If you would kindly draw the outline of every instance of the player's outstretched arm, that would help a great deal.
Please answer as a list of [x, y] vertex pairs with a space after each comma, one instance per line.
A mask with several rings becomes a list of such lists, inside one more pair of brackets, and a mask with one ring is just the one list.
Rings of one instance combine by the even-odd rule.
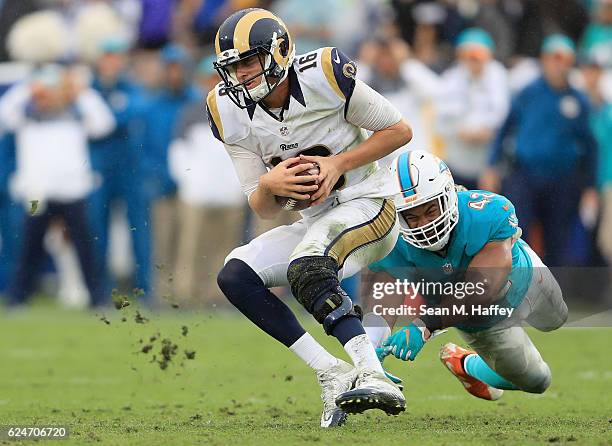
[[[494, 241], [487, 243], [479, 253], [471, 261], [465, 275], [464, 282], [471, 282], [475, 286], [471, 288], [485, 291], [467, 295], [460, 301], [453, 297], [444, 298], [436, 308], [449, 308], [448, 315], [424, 315], [399, 330], [382, 343], [386, 354], [392, 354], [403, 361], [414, 360], [427, 341], [439, 330], [457, 325], [468, 320], [473, 320], [477, 325], [479, 320], [474, 320], [474, 308], [480, 306], [488, 306], [500, 298], [500, 292], [505, 288], [512, 265], [512, 238], [501, 241]], [[466, 308], [464, 313], [451, 311], [454, 305], [464, 304]]]
[[453, 305], [464, 304], [466, 308], [465, 314], [454, 314], [451, 310], [449, 315], [441, 316], [423, 317], [426, 326], [432, 331], [454, 326], [473, 317], [475, 307], [488, 306], [500, 298], [500, 292], [505, 289], [512, 266], [512, 253], [513, 239], [488, 242], [474, 257], [468, 266], [463, 282], [475, 284], [473, 288], [478, 291], [466, 296], [461, 301], [452, 296], [443, 299], [438, 307], [444, 307], [452, 309]]

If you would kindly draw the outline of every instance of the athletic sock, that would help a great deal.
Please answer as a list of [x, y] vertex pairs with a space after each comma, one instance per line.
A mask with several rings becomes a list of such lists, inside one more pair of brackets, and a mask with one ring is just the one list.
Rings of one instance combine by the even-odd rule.
[[465, 357], [463, 363], [463, 368], [467, 374], [479, 380], [484, 382], [490, 386], [498, 389], [507, 390], [519, 390], [519, 388], [498, 374], [486, 364], [486, 363], [478, 354], [470, 354]]
[[367, 313], [363, 319], [363, 327], [372, 344], [375, 348], [380, 347], [382, 343], [387, 337], [391, 335], [391, 330], [386, 320], [382, 316], [371, 313]]
[[376, 353], [372, 344], [366, 334], [361, 334], [348, 341], [344, 346], [345, 351], [347, 352], [355, 366], [359, 369], [374, 370], [384, 375], [384, 371], [380, 362], [377, 357]]
[[310, 334], [306, 332], [293, 344], [289, 348], [308, 365], [308, 366], [317, 371], [324, 371], [337, 364], [338, 364], [338, 359], [325, 350]]

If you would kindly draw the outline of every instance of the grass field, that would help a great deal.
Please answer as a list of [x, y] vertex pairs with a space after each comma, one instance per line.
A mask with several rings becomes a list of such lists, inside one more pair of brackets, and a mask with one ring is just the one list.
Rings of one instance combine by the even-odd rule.
[[[440, 344], [458, 338], [454, 333], [439, 337], [428, 344], [415, 364], [389, 361], [390, 369], [405, 378], [408, 410], [397, 418], [374, 412], [352, 417], [341, 429], [323, 430], [318, 427], [320, 411], [319, 390], [312, 372], [287, 350], [236, 315], [221, 313], [185, 313], [170, 311], [158, 314], [142, 311], [149, 321], [134, 322], [135, 310], [129, 307], [121, 311], [107, 310], [108, 324], [93, 314], [46, 308], [0, 315], [0, 425], [65, 425], [70, 427], [70, 438], [48, 444], [140, 444], [144, 445], [239, 444], [354, 444], [404, 445], [553, 444], [612, 444], [612, 329], [564, 329], [548, 334], [530, 332], [553, 371], [553, 384], [544, 396], [507, 392], [499, 402], [486, 402], [470, 397], [442, 366], [436, 357]], [[162, 338], [170, 338], [165, 354], [172, 356], [172, 344], [177, 343], [176, 355], [163, 371], [158, 362], [150, 362], [154, 353], [159, 358]], [[336, 354], [343, 354], [334, 339], [320, 336], [321, 328], [310, 325], [313, 333]], [[158, 331], [160, 335], [147, 354], [140, 351]], [[193, 360], [185, 359], [184, 349], [197, 351]], [[0, 444], [30, 444], [34, 442], [0, 440]]]

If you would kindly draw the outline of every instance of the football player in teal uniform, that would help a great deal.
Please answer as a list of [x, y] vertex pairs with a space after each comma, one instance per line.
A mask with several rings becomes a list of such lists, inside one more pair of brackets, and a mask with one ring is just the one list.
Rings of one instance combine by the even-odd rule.
[[383, 259], [369, 266], [376, 281], [409, 281], [422, 297], [424, 303], [413, 310], [417, 318], [388, 338], [396, 318], [391, 314], [381, 315], [381, 308], [401, 307], [405, 295], [398, 294], [381, 302], [378, 314], [367, 314], [364, 323], [381, 359], [391, 354], [405, 361], [413, 361], [431, 336], [446, 328], [455, 327], [472, 350], [468, 350], [451, 343], [445, 345], [440, 352], [441, 361], [472, 395], [489, 400], [497, 400], [505, 390], [521, 390], [534, 393], [543, 393], [551, 383], [551, 372], [522, 326], [526, 323], [544, 332], [558, 328], [567, 320], [567, 309], [559, 285], [547, 267], [521, 237], [521, 232], [513, 205], [505, 197], [485, 191], [458, 191], [450, 171], [444, 162], [428, 152], [412, 151], [398, 156], [392, 167], [400, 191], [395, 200], [401, 235], [391, 253]]

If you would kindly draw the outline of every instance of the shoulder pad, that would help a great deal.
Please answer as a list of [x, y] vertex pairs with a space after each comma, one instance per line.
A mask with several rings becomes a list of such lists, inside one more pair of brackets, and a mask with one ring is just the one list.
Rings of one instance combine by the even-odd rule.
[[208, 93], [206, 101], [206, 108], [208, 120], [210, 126], [214, 136], [220, 141], [224, 143], [224, 133], [223, 124], [221, 120], [218, 104], [217, 97], [216, 88]]
[[459, 193], [461, 197], [460, 202], [464, 204], [460, 209], [460, 218], [465, 218], [469, 226], [467, 232], [469, 236], [467, 249], [469, 255], [474, 255], [488, 242], [520, 237], [521, 232], [515, 212], [514, 205], [505, 197], [494, 193], [483, 191], [467, 191]]
[[306, 54], [297, 56], [294, 63], [294, 67], [301, 79], [303, 78], [306, 83], [317, 82], [323, 85], [337, 97], [340, 101], [345, 102], [349, 101], [354, 89], [357, 69], [355, 63], [337, 48], [333, 47], [324, 47]]
[[206, 109], [210, 127], [215, 137], [223, 143], [233, 144], [243, 139], [248, 135], [250, 122], [247, 111], [242, 109], [235, 105], [227, 95], [220, 94], [220, 89], [221, 83], [219, 83], [208, 93], [206, 101]]

